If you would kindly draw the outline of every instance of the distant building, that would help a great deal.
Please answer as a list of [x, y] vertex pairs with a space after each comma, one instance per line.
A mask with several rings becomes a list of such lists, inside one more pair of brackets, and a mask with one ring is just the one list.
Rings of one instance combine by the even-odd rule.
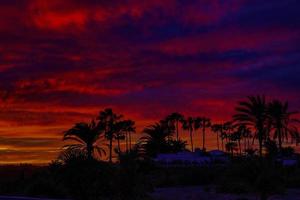
[[159, 154], [157, 156], [154, 160], [158, 165], [165, 167], [176, 167], [197, 166], [201, 166], [210, 165], [214, 163], [223, 164], [229, 161], [227, 154], [221, 151], [217, 150], [210, 151], [208, 152], [204, 152], [200, 150], [196, 150], [195, 152], [181, 152], [177, 153]]

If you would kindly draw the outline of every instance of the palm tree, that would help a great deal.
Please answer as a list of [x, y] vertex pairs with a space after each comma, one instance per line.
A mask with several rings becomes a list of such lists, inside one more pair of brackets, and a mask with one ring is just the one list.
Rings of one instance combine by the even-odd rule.
[[123, 121], [120, 121], [116, 123], [115, 126], [116, 127], [115, 130], [116, 130], [115, 133], [115, 138], [117, 141], [117, 151], [119, 155], [121, 153], [120, 140], [125, 140], [126, 137], [125, 132], [125, 128], [126, 124], [125, 123], [127, 122]]
[[211, 127], [212, 132], [214, 132], [216, 134], [217, 138], [217, 146], [218, 150], [220, 150], [219, 143], [219, 137], [223, 131], [223, 127], [222, 124], [213, 124]]
[[241, 136], [242, 140], [243, 138], [244, 148], [244, 152], [247, 149], [251, 148], [250, 147], [249, 139], [251, 138], [251, 132], [250, 128], [249, 128], [244, 125], [239, 125], [238, 128], [238, 130], [236, 131], [240, 132]]
[[169, 138], [171, 133], [169, 129], [164, 125], [166, 124], [158, 123], [153, 124], [155, 125], [151, 125], [147, 127], [143, 130], [143, 133], [147, 135], [144, 136], [140, 138], [142, 139], [140, 139], [143, 144], [146, 154], [148, 154], [150, 156], [154, 156], [158, 154], [159, 153], [166, 153], [169, 151], [168, 138]]
[[193, 141], [193, 137], [194, 123], [194, 119], [192, 117], [188, 117], [187, 119], [183, 121], [183, 128], [184, 130], [188, 130], [189, 132], [190, 137], [191, 149], [192, 153], [194, 150]]
[[105, 137], [108, 141], [109, 139], [109, 162], [112, 162], [112, 149], [113, 141], [116, 137], [117, 139], [116, 135], [119, 131], [120, 128], [118, 123], [121, 119], [123, 117], [122, 115], [118, 115], [113, 112], [112, 109], [108, 108], [103, 111], [100, 112], [98, 117], [96, 118], [100, 121], [98, 121], [98, 126], [104, 131]]
[[166, 119], [171, 122], [174, 127], [176, 131], [176, 139], [178, 142], [179, 138], [179, 123], [182, 123], [184, 119], [184, 116], [182, 114], [175, 112], [173, 113], [168, 116], [167, 117]]
[[297, 147], [300, 141], [300, 135], [299, 131], [297, 127], [292, 127], [290, 132], [292, 141], [292, 145], [295, 140], [296, 145]]
[[236, 108], [237, 114], [233, 115], [234, 120], [238, 122], [243, 125], [249, 126], [256, 130], [256, 135], [258, 139], [259, 143], [259, 155], [262, 156], [262, 152], [263, 142], [265, 140], [267, 133], [266, 134], [267, 110], [267, 105], [264, 96], [249, 96], [247, 101], [243, 101], [239, 102], [239, 104]]
[[274, 136], [275, 140], [277, 137], [278, 141], [278, 144], [279, 150], [282, 150], [282, 145], [284, 138], [284, 137], [288, 137], [288, 133], [290, 133], [288, 125], [289, 125], [288, 122], [294, 119], [290, 119], [290, 116], [296, 113], [297, 112], [289, 112], [288, 109], [288, 102], [286, 102], [282, 103], [282, 102], [278, 100], [274, 100], [268, 104], [268, 112], [269, 122], [274, 129]]
[[205, 136], [206, 128], [209, 128], [211, 125], [211, 120], [208, 118], [202, 117], [200, 122], [200, 126], [202, 129], [203, 143], [202, 141], [203, 147], [203, 152], [205, 149]]
[[[196, 131], [201, 128], [201, 125], [202, 121], [200, 120], [203, 120], [199, 117], [195, 117], [197, 118], [194, 118], [193, 127], [194, 133], [196, 136]], [[200, 142], [202, 140], [199, 140], [199, 149], [201, 145]], [[201, 137], [200, 133], [199, 136]]]
[[243, 132], [241, 131], [243, 131], [241, 127], [243, 126], [240, 127], [232, 134], [230, 140], [231, 138], [231, 141], [237, 142], [237, 147], [241, 156], [242, 153], [241, 146], [241, 141]]
[[233, 125], [231, 121], [227, 121], [229, 122], [226, 122], [223, 124], [224, 138], [226, 141], [227, 143], [228, 141], [228, 140], [234, 129]]
[[96, 151], [101, 157], [102, 153], [105, 154], [105, 150], [99, 146], [97, 142], [98, 142], [103, 133], [99, 128], [95, 122], [94, 120], [90, 123], [86, 123], [82, 122], [80, 123], [76, 123], [72, 128], [65, 132], [64, 133], [63, 140], [72, 140], [77, 142], [77, 144], [66, 145], [63, 147], [67, 147], [69, 149], [80, 150], [86, 152], [88, 159], [92, 159], [95, 152]]
[[[126, 149], [128, 152], [128, 148], [131, 152], [132, 147], [132, 143], [131, 134], [136, 132], [135, 122], [132, 120], [124, 120], [124, 130], [126, 134]], [[128, 142], [129, 143], [129, 149], [128, 147]]]
[[231, 142], [227, 142], [225, 146], [226, 150], [226, 151], [231, 153], [231, 156], [233, 156], [235, 150], [236, 152], [237, 148], [237, 144], [235, 142], [229, 141]]

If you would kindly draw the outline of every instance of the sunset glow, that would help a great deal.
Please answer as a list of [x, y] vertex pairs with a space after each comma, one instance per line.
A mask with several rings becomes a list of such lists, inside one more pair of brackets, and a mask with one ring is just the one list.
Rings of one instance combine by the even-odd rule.
[[[99, 111], [105, 108], [111, 108], [115, 111], [136, 122], [137, 132], [133, 137], [134, 140], [140, 137], [143, 128], [173, 112], [179, 112], [186, 116], [207, 116], [214, 122], [230, 120], [237, 102], [249, 95], [265, 94], [268, 99], [275, 98], [289, 101], [290, 110], [300, 110], [300, 13], [300, 2], [295, 0], [276, 0], [272, 1], [246, 0], [198, 0], [189, 1], [175, 0], [153, 0], [149, 1], [133, 0], [123, 1], [111, 0], [107, 1], [51, 0], [0, 0], [0, 163], [47, 163], [56, 157], [64, 143], [62, 139], [63, 133], [77, 122], [87, 122], [96, 117]], [[213, 135], [208, 133], [207, 146], [211, 149], [217, 147]], [[188, 138], [188, 133], [180, 131], [181, 137]], [[196, 132], [195, 145], [199, 144], [200, 138]]]

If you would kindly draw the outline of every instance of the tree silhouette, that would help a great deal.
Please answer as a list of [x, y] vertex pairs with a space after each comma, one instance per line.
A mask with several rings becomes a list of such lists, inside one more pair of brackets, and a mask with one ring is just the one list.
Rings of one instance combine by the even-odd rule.
[[188, 130], [189, 131], [190, 139], [191, 149], [192, 153], [194, 151], [193, 140], [194, 123], [194, 119], [191, 117], [189, 117], [183, 121], [183, 128], [184, 130]]
[[131, 120], [124, 120], [124, 125], [123, 130], [125, 131], [126, 141], [126, 151], [128, 151], [128, 148], [130, 152], [132, 148], [132, 143], [131, 134], [136, 132], [135, 122]]
[[167, 121], [169, 121], [172, 125], [176, 131], [176, 139], [178, 142], [179, 138], [179, 123], [182, 123], [184, 119], [184, 116], [182, 114], [175, 112], [166, 117]]
[[116, 134], [118, 133], [120, 129], [120, 125], [119, 123], [123, 116], [121, 115], [115, 114], [112, 109], [108, 108], [103, 111], [100, 112], [98, 118], [97, 116], [98, 122], [98, 126], [104, 131], [105, 137], [109, 142], [109, 162], [112, 162], [112, 156], [113, 140], [118, 137], [117, 136]]
[[63, 146], [69, 149], [74, 149], [78, 150], [78, 149], [83, 151], [86, 152], [88, 159], [92, 159], [93, 155], [95, 151], [100, 155], [105, 154], [105, 150], [99, 146], [98, 142], [101, 137], [103, 133], [99, 127], [94, 120], [90, 123], [86, 123], [82, 122], [80, 123], [76, 123], [72, 128], [65, 132], [64, 133], [63, 140], [70, 140], [75, 141], [78, 143], [76, 144], [72, 144]]
[[222, 125], [218, 124], [213, 124], [211, 127], [212, 132], [216, 134], [217, 138], [216, 142], [217, 140], [217, 149], [220, 150], [219, 140], [219, 136], [221, 132], [222, 134]]
[[288, 123], [290, 120], [295, 121], [295, 120], [290, 118], [293, 114], [297, 113], [295, 112], [289, 112], [288, 109], [288, 102], [284, 102], [284, 103], [278, 100], [272, 100], [268, 105], [268, 112], [269, 122], [274, 129], [274, 139], [278, 139], [278, 145], [280, 152], [282, 149], [282, 143], [285, 137], [287, 138], [289, 133], [291, 133], [288, 126], [289, 125]]
[[119, 154], [121, 153], [120, 140], [125, 140], [126, 138], [125, 125], [125, 121], [118, 121], [117, 123], [116, 121], [115, 128], [115, 138], [117, 141], [117, 153]]
[[143, 133], [146, 134], [145, 136], [141, 137], [140, 141], [141, 140], [146, 153], [150, 156], [152, 157], [158, 154], [159, 153], [166, 153], [169, 151], [168, 144], [168, 138], [170, 135], [171, 134], [170, 129], [167, 128], [165, 124], [160, 123], [156, 123], [156, 124], [148, 126], [143, 130]]
[[233, 116], [234, 120], [244, 125], [249, 126], [256, 130], [255, 134], [258, 139], [259, 143], [259, 155], [262, 156], [263, 141], [265, 140], [267, 133], [266, 125], [267, 119], [267, 105], [264, 96], [249, 96], [247, 100], [248, 101], [241, 101], [236, 109], [237, 113]]
[[231, 156], [233, 156], [235, 150], [236, 151], [238, 149], [238, 145], [234, 142], [230, 141], [231, 142], [227, 142], [225, 146], [226, 150], [226, 151], [231, 153]]
[[211, 120], [209, 118], [203, 117], [201, 118], [200, 119], [200, 128], [202, 128], [202, 137], [203, 135], [202, 141], [203, 139], [202, 144], [203, 144], [202, 149], [205, 150], [205, 140], [206, 132], [206, 128], [209, 128], [211, 125]]

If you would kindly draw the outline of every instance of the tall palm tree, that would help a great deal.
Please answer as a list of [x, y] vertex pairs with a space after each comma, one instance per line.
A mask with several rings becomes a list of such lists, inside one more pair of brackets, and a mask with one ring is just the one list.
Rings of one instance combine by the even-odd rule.
[[121, 153], [121, 149], [120, 140], [125, 140], [126, 136], [125, 133], [126, 135], [125, 128], [126, 124], [125, 123], [127, 122], [123, 121], [118, 121], [117, 123], [116, 121], [115, 128], [115, 138], [117, 141], [117, 151], [119, 155]]
[[200, 122], [200, 126], [202, 129], [202, 137], [203, 135], [202, 141], [203, 139], [202, 143], [203, 145], [202, 149], [205, 150], [205, 142], [206, 128], [209, 128], [211, 125], [211, 120], [209, 118], [203, 117], [202, 117]]
[[[202, 127], [201, 125], [202, 121], [201, 122], [202, 118], [200, 117], [195, 117], [194, 120], [193, 124], [193, 128], [195, 136], [196, 136], [196, 131]], [[201, 148], [200, 145], [201, 147], [200, 141], [201, 143], [201, 138], [199, 141], [199, 148]], [[199, 136], [201, 137], [200, 133]]]
[[258, 139], [259, 143], [259, 155], [262, 156], [262, 153], [263, 143], [266, 137], [267, 133], [266, 125], [267, 119], [267, 106], [266, 101], [264, 96], [249, 96], [247, 100], [248, 101], [241, 101], [236, 108], [236, 112], [238, 113], [233, 116], [234, 120], [241, 124], [252, 127], [256, 132], [255, 134]]
[[239, 125], [237, 129], [237, 130], [240, 134], [242, 140], [243, 138], [244, 148], [244, 152], [247, 149], [251, 148], [250, 147], [249, 139], [250, 139], [252, 135], [251, 136], [251, 131], [249, 127], [247, 127], [244, 125]]
[[243, 126], [240, 126], [234, 133], [230, 135], [230, 140], [234, 142], [237, 142], [237, 148], [239, 151], [240, 155], [242, 154], [241, 143], [242, 136], [243, 132], [242, 134], [243, 129], [241, 127]]
[[228, 140], [234, 129], [233, 125], [231, 121], [227, 121], [229, 122], [226, 122], [223, 124], [223, 128], [224, 134], [223, 133], [224, 138], [226, 141], [227, 143], [228, 141]]
[[98, 126], [104, 131], [105, 137], [109, 142], [109, 162], [112, 162], [112, 155], [113, 141], [116, 137], [116, 135], [118, 132], [120, 128], [118, 123], [122, 118], [124, 116], [116, 114], [115, 114], [111, 108], [108, 108], [100, 112], [97, 118], [98, 120]]
[[[221, 124], [213, 124], [211, 127], [212, 132], [214, 132], [216, 134], [217, 138], [217, 146], [218, 150], [220, 150], [219, 143], [219, 138], [223, 132], [223, 125]], [[222, 146], [223, 148], [223, 145]]]
[[[132, 120], [124, 120], [124, 130], [126, 134], [126, 140], [128, 143], [126, 143], [127, 149], [128, 152], [128, 148], [130, 152], [132, 148], [132, 143], [131, 134], [136, 132], [135, 122]], [[129, 145], [127, 144], [129, 143]]]
[[65, 147], [69, 149], [80, 150], [86, 152], [88, 159], [92, 159], [96, 151], [99, 155], [105, 154], [105, 150], [104, 149], [100, 147], [98, 143], [103, 133], [99, 128], [95, 122], [94, 120], [90, 123], [86, 123], [82, 122], [80, 123], [76, 123], [72, 128], [65, 132], [64, 133], [63, 140], [71, 140], [77, 142], [77, 144], [75, 144], [65, 145]]
[[191, 149], [192, 153], [194, 150], [193, 139], [194, 123], [194, 119], [191, 117], [189, 117], [183, 121], [183, 128], [184, 130], [188, 130], [189, 132], [190, 138]]
[[179, 123], [182, 123], [184, 119], [184, 116], [182, 114], [175, 112], [173, 113], [168, 116], [167, 117], [166, 119], [172, 123], [176, 131], [176, 139], [178, 142], [179, 138]]
[[274, 138], [278, 140], [278, 144], [279, 150], [281, 150], [284, 137], [288, 137], [288, 133], [290, 133], [289, 127], [288, 126], [288, 122], [293, 119], [289, 118], [297, 112], [289, 112], [288, 109], [288, 102], [282, 102], [278, 100], [272, 100], [268, 105], [268, 113], [269, 121], [271, 125], [274, 129]]

